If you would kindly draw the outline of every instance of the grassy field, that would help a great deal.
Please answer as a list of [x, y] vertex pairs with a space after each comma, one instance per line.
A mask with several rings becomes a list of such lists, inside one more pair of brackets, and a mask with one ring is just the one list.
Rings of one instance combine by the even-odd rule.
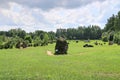
[[[120, 80], [120, 46], [115, 45], [109, 46], [106, 44], [102, 46], [101, 45], [95, 46], [95, 44], [93, 48], [84, 48], [82, 47], [84, 43], [85, 42], [80, 41], [77, 43], [74, 41], [69, 41], [70, 45], [69, 43], [68, 55], [50, 56], [47, 55], [47, 50], [52, 51], [50, 52], [54, 53], [54, 48], [55, 44], [50, 44], [47, 46], [42, 47], [38, 47], [34, 48], [34, 47], [23, 49], [14, 49], [0, 50], [0, 80]], [[90, 43], [92, 44], [95, 42], [93, 41]]]

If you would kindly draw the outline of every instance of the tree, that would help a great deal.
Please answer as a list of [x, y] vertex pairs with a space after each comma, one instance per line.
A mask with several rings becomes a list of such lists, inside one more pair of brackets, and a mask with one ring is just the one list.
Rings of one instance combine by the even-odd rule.
[[105, 32], [103, 33], [102, 34], [102, 41], [107, 42], [108, 40], [108, 34], [109, 33]]
[[18, 31], [17, 36], [23, 39], [25, 38], [26, 34], [27, 33], [23, 30], [19, 28], [17, 29], [17, 33]]
[[114, 25], [115, 31], [120, 31], [120, 11], [119, 11], [117, 16], [116, 17], [114, 21]]
[[114, 24], [115, 26], [115, 18], [116, 18], [114, 14], [113, 13], [112, 17], [110, 17], [107, 21], [107, 23], [104, 29], [106, 31], [110, 30], [111, 32], [111, 30], [114, 31], [115, 29]]
[[18, 41], [15, 46], [16, 48], [20, 49], [21, 45], [21, 43], [22, 42]]
[[65, 29], [60, 29], [62, 28], [58, 29], [57, 28], [56, 35], [58, 37], [62, 36], [66, 37], [67, 35], [67, 30]]
[[24, 40], [29, 41], [27, 42], [32, 43], [32, 39], [30, 35], [26, 35]]
[[55, 39], [55, 32], [50, 31], [49, 33], [48, 31], [48, 36], [51, 44], [52, 43], [53, 43]]
[[114, 36], [114, 42], [118, 44], [119, 46], [120, 44], [120, 31], [118, 32], [116, 32]]
[[3, 45], [5, 49], [9, 49], [8, 48], [12, 49], [14, 45], [15, 44], [11, 41], [6, 42], [4, 45]]
[[48, 45], [49, 39], [48, 35], [49, 34], [45, 33], [44, 32], [42, 42], [41, 46], [46, 45]]
[[40, 37], [36, 36], [35, 35], [33, 39], [34, 47], [40, 46], [38, 45], [42, 45], [40, 44], [42, 43]]

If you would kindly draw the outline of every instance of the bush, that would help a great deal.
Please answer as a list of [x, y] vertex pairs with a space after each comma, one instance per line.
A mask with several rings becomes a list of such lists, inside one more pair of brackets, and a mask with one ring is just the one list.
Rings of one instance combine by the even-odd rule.
[[110, 35], [109, 37], [109, 41], [113, 41], [113, 39], [114, 35]]
[[108, 42], [108, 33], [106, 32], [105, 31], [102, 35], [102, 41], [107, 42]]
[[2, 45], [0, 45], [0, 49], [3, 49], [5, 47]]
[[32, 47], [33, 46], [31, 42], [30, 44], [29, 42], [28, 47]]
[[79, 41], [76, 41], [77, 44]]
[[41, 45], [41, 41], [36, 41], [38, 40], [34, 41], [34, 45], [32, 46], [36, 47]]
[[120, 44], [120, 32], [117, 32], [114, 36], [114, 42], [118, 44], [119, 46]]
[[25, 37], [25, 41], [26, 40], [30, 43], [32, 43], [32, 39], [30, 35], [28, 35]]
[[34, 37], [33, 44], [34, 47], [40, 46], [41, 44], [42, 43], [40, 38], [38, 37]]
[[24, 41], [24, 43], [23, 41], [21, 47], [26, 48], [27, 46], [27, 42]]
[[12, 49], [14, 45], [14, 43], [12, 41], [9, 41], [3, 45], [5, 49], [9, 49], [7, 48]]
[[19, 49], [20, 49], [21, 45], [21, 43], [22, 42], [18, 41], [15, 47]]
[[39, 44], [35, 43], [34, 46], [35, 47], [39, 46]]

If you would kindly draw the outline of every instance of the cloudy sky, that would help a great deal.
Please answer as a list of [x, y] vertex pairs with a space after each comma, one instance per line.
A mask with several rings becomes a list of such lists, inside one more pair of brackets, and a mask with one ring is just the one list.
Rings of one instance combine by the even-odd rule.
[[54, 31], [58, 28], [78, 28], [76, 27], [81, 26], [86, 25], [84, 26], [93, 25], [98, 25], [102, 28], [104, 28], [105, 23], [106, 23], [108, 18], [114, 14], [116, 15], [119, 10], [120, 12], [120, 1], [118, 0], [0, 0], [0, 31], [3, 30], [5, 31], [11, 29], [18, 28], [22, 28], [22, 29], [27, 31], [28, 32], [32, 32], [36, 30], [53, 31]]

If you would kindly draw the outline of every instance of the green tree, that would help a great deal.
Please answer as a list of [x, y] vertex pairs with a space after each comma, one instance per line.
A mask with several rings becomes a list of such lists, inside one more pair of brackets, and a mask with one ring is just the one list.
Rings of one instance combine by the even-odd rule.
[[110, 30], [114, 31], [115, 29], [114, 24], [115, 26], [115, 20], [116, 18], [114, 14], [113, 13], [112, 17], [110, 17], [107, 21], [107, 23], [104, 29], [106, 30], [104, 31], [110, 31], [108, 30], [112, 31]]
[[119, 46], [120, 44], [120, 31], [118, 32], [116, 32], [114, 36], [114, 42], [118, 44]]
[[49, 32], [48, 33], [49, 38], [51, 44], [52, 43], [53, 43], [55, 39], [55, 32], [51, 31]]
[[26, 40], [30, 43], [32, 43], [32, 40], [31, 35], [26, 35], [25, 37], [25, 41]]
[[42, 42], [43, 40], [42, 45], [43, 46], [44, 45], [48, 45], [49, 39], [49, 37], [47, 33], [44, 33], [43, 38]]
[[116, 17], [114, 21], [114, 25], [115, 31], [120, 31], [120, 11], [119, 11], [117, 16]]
[[17, 36], [23, 39], [25, 38], [26, 34], [27, 33], [23, 30], [19, 28], [17, 30]]
[[103, 34], [102, 32], [102, 41], [107, 42], [108, 40], [108, 32], [104, 32]]

